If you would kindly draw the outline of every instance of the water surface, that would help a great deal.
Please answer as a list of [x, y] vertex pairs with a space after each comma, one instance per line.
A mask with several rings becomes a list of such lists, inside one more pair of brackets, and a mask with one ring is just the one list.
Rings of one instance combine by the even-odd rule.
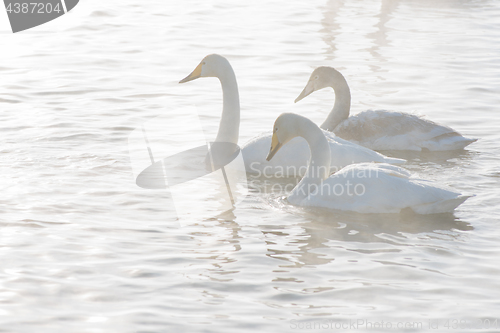
[[[257, 1], [237, 4], [227, 1], [147, 2], [86, 0], [59, 20], [15, 35], [3, 28], [0, 39], [0, 185], [0, 332], [231, 332], [242, 331], [295, 332], [308, 323], [347, 323], [358, 320], [391, 322], [395, 328], [398, 323], [423, 323], [405, 331], [425, 331], [430, 323], [444, 330], [446, 321], [461, 320], [477, 331], [491, 321], [490, 333], [500, 331], [500, 253], [498, 221], [500, 143], [500, 91], [500, 5], [495, 1], [323, 1], [313, 4], [302, 1]], [[227, 56], [237, 74], [241, 101], [240, 144], [268, 129], [281, 112], [296, 112], [321, 123], [334, 103], [332, 90], [319, 91], [297, 104], [293, 104], [315, 66], [330, 65], [343, 72], [351, 88], [353, 114], [371, 108], [415, 112], [480, 140], [459, 154], [408, 154], [408, 168], [418, 176], [476, 195], [451, 214], [432, 216], [364, 216], [320, 210], [304, 210], [288, 206], [264, 186], [252, 182], [249, 196], [232, 211], [212, 218], [195, 218], [180, 225], [168, 192], [142, 189], [134, 185], [126, 138], [140, 124], [162, 114], [180, 118], [185, 107], [196, 105], [208, 139], [216, 135], [221, 109], [220, 84], [210, 77], [179, 85], [178, 81], [191, 72], [201, 59], [212, 52]], [[186, 124], [185, 133], [175, 144], [190, 144], [190, 124]]]

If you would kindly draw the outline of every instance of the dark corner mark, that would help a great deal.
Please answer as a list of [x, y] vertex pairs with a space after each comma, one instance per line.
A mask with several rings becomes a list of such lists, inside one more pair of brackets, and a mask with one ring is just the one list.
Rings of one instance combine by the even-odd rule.
[[74, 8], [78, 4], [79, 0], [4, 0], [5, 7], [7, 12], [13, 33], [23, 31], [40, 25], [55, 19], [65, 14]]

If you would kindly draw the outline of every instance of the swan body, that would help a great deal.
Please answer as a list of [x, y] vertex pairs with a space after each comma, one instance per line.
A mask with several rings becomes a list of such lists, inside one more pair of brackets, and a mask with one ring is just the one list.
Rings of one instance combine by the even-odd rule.
[[300, 100], [315, 91], [327, 87], [333, 87], [335, 94], [335, 103], [331, 112], [320, 128], [333, 132], [340, 137], [363, 146], [376, 150], [447, 151], [461, 149], [478, 140], [464, 137], [450, 127], [441, 125], [412, 114], [382, 110], [368, 110], [349, 117], [351, 97], [348, 85], [342, 74], [333, 68], [329, 67], [318, 67], [313, 72], [306, 86], [295, 102]]
[[406, 170], [395, 165], [366, 163], [349, 165], [330, 177], [328, 171], [331, 158], [330, 151], [326, 148], [328, 144], [327, 140], [318, 126], [308, 119], [298, 115], [285, 113], [278, 117], [275, 123], [271, 147], [268, 159], [272, 159], [279, 149], [296, 136], [302, 136], [307, 142], [311, 151], [311, 159], [306, 174], [291, 192], [287, 198], [291, 204], [308, 207], [320, 207], [362, 213], [399, 213], [404, 210], [410, 209], [419, 214], [428, 214], [450, 212], [471, 196], [463, 195], [448, 188], [437, 186], [427, 181], [410, 178], [410, 173]]
[[[265, 156], [262, 152], [267, 152], [271, 143], [272, 133], [267, 133], [251, 140], [242, 147], [246, 170], [249, 173], [260, 176], [287, 177], [301, 177], [305, 175], [310, 157], [310, 150], [305, 139], [298, 137], [291, 140], [286, 146], [281, 149], [271, 161], [266, 161]], [[336, 136], [332, 133], [327, 131], [322, 131], [328, 142], [328, 148], [332, 157], [330, 165], [330, 174], [335, 172], [348, 165], [356, 163], [369, 162], [401, 164], [407, 162], [402, 159], [388, 157], [372, 150], [345, 140]]]
[[[242, 147], [242, 152], [245, 163], [245, 169], [249, 173], [274, 177], [304, 176], [310, 154], [306, 141], [301, 138], [294, 140], [271, 162], [264, 160], [271, 141], [271, 134], [263, 134], [252, 139]], [[239, 136], [240, 114], [239, 94], [235, 74], [228, 60], [220, 55], [214, 54], [205, 57], [193, 71], [179, 83], [184, 83], [202, 77], [217, 77], [220, 81], [223, 93], [223, 109], [218, 132], [215, 142], [223, 142], [237, 145]], [[368, 162], [404, 163], [405, 160], [387, 157], [371, 150], [339, 138], [332, 133], [327, 133], [330, 144], [329, 148], [335, 156], [340, 156], [332, 161], [332, 172], [336, 171], [342, 167], [351, 163]]]

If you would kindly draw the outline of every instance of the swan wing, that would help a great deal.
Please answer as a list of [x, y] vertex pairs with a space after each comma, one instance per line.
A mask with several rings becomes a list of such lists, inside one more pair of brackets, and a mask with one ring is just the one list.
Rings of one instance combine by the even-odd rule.
[[331, 158], [331, 164], [339, 170], [345, 166], [352, 164], [367, 162], [389, 163], [396, 164], [402, 164], [407, 161], [403, 159], [389, 157], [355, 143], [343, 139], [327, 131], [323, 131], [330, 144]]
[[352, 116], [347, 119], [337, 126], [335, 133], [339, 136], [347, 140], [355, 142], [369, 148], [377, 150], [408, 150], [421, 151], [423, 148], [431, 151], [439, 151], [460, 149], [477, 140], [464, 137], [450, 127], [441, 125], [413, 114], [382, 110], [368, 110]]
[[[247, 172], [255, 175], [269, 177], [298, 177], [304, 175], [309, 163], [310, 155], [310, 149], [306, 140], [301, 137], [297, 137], [293, 139], [281, 148], [276, 154], [271, 161], [266, 161], [267, 155], [271, 146], [272, 132], [266, 132], [259, 135], [248, 142], [242, 147], [242, 151], [246, 169]], [[336, 136], [332, 132], [322, 131], [327, 137], [331, 154], [331, 164], [330, 169], [332, 174], [346, 166], [354, 163], [371, 162], [402, 164], [406, 160], [388, 157], [367, 148], [342, 139]]]
[[469, 197], [445, 187], [438, 186], [426, 181], [411, 179], [408, 171], [397, 166], [384, 164], [368, 164], [352, 165], [343, 169], [323, 182], [321, 189], [310, 195], [297, 204], [304, 206], [314, 206], [363, 213], [397, 213], [409, 208], [420, 214], [427, 214], [448, 212], [452, 211]]
[[249, 141], [242, 147], [242, 151], [246, 169], [247, 172], [255, 175], [267, 177], [296, 177], [304, 175], [308, 165], [310, 157], [310, 150], [307, 143], [303, 138], [299, 137], [294, 138], [288, 143], [282, 147], [270, 161], [265, 161], [271, 146], [272, 136], [272, 132], [266, 132]]

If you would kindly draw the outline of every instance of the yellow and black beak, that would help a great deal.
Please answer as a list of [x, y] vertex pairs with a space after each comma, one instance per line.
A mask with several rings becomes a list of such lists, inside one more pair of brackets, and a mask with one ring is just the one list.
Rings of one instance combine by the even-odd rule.
[[200, 63], [188, 76], [178, 82], [180, 83], [184, 83], [198, 78], [201, 76], [202, 68], [202, 63]]
[[312, 93], [314, 90], [313, 81], [308, 81], [307, 85], [305, 87], [298, 97], [296, 98], [294, 102], [296, 103]]
[[279, 150], [282, 146], [283, 144], [279, 142], [276, 132], [274, 132], [272, 138], [271, 146], [270, 151], [266, 159], [268, 161], [270, 161], [273, 157]]

